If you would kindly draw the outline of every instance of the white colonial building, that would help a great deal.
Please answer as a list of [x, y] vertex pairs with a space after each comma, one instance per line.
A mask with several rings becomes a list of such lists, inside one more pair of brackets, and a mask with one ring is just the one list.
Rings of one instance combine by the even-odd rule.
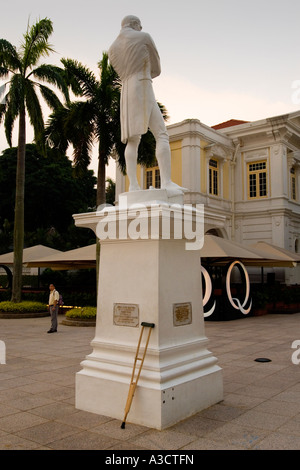
[[[190, 190], [185, 196], [185, 203], [203, 203], [209, 210], [210, 216], [215, 213], [218, 220], [216, 228], [209, 231], [218, 235], [247, 245], [260, 241], [265, 241], [297, 253], [300, 252], [300, 111], [253, 122], [232, 120], [210, 127], [195, 119], [190, 119], [168, 126], [172, 158], [172, 181]], [[146, 189], [151, 186], [160, 187], [159, 167], [147, 168], [137, 167], [137, 173], [141, 188]], [[296, 268], [274, 271], [288, 284], [300, 283], [300, 271]], [[121, 193], [128, 190], [128, 179], [117, 170], [116, 181], [116, 198]], [[225, 216], [221, 229], [218, 215]]]

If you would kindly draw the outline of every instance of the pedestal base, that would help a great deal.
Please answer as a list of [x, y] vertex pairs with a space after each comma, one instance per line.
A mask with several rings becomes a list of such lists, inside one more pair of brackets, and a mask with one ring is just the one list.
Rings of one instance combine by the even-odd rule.
[[[147, 352], [133, 400], [126, 421], [158, 429], [163, 429], [216, 403], [223, 399], [222, 371], [217, 364], [217, 360], [207, 348], [208, 341], [205, 335], [202, 301], [202, 286], [199, 251], [186, 250], [186, 239], [153, 239], [102, 240], [99, 276], [99, 289], [95, 338], [92, 342], [93, 352], [81, 363], [82, 369], [76, 376], [76, 408], [123, 420], [137, 346], [140, 335], [142, 322], [154, 323]], [[75, 217], [76, 225], [88, 226], [96, 231], [96, 226], [102, 216], [97, 214], [79, 215]], [[141, 355], [144, 347], [145, 337], [141, 345]]]
[[[127, 418], [127, 422], [141, 425], [160, 430], [167, 428], [176, 423], [216, 403], [220, 402], [223, 398], [222, 370], [215, 368], [194, 380], [163, 389], [154, 389], [138, 386]], [[77, 374], [76, 381], [76, 408], [114, 418], [123, 421], [124, 411], [129, 389], [128, 384], [103, 379], [82, 371]]]

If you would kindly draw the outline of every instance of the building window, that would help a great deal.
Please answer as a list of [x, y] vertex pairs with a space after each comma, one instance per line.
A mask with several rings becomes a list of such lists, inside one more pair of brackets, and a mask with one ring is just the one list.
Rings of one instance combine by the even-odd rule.
[[292, 200], [296, 200], [296, 174], [295, 169], [293, 166], [290, 170], [290, 174], [291, 190], [291, 198]]
[[209, 194], [216, 195], [220, 194], [219, 193], [218, 187], [219, 169], [218, 161], [215, 159], [210, 159], [209, 162]]
[[151, 168], [150, 168], [146, 170], [146, 180], [145, 178], [146, 184], [146, 189], [149, 189], [151, 186], [157, 189], [159, 189], [161, 185], [160, 176], [160, 171], [158, 167], [159, 166]]
[[248, 165], [248, 192], [249, 198], [260, 198], [267, 197], [267, 176], [266, 161], [262, 161], [264, 162], [250, 163]]

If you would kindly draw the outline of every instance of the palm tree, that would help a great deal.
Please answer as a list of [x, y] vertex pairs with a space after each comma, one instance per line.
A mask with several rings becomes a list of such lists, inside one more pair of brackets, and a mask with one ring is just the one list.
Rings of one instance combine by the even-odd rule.
[[108, 64], [108, 55], [104, 53], [102, 59], [98, 64], [100, 72], [100, 80], [97, 79], [93, 72], [79, 62], [71, 59], [62, 59], [66, 74], [67, 81], [75, 95], [84, 98], [58, 108], [51, 114], [46, 131], [46, 136], [48, 144], [65, 152], [71, 143], [74, 150], [73, 154], [75, 170], [80, 175], [81, 170], [88, 166], [92, 157], [92, 147], [95, 142], [98, 148], [97, 206], [105, 203], [106, 164], [117, 144], [120, 154], [123, 148], [116, 143], [120, 134], [119, 113], [120, 91], [120, 82], [115, 70]]
[[41, 58], [49, 55], [53, 50], [48, 40], [53, 31], [51, 19], [45, 18], [38, 21], [32, 26], [28, 27], [19, 51], [8, 41], [0, 38], [0, 78], [9, 80], [0, 88], [0, 95], [5, 95], [0, 107], [0, 123], [4, 121], [6, 138], [10, 148], [12, 144], [12, 133], [14, 124], [17, 118], [19, 119], [15, 208], [14, 237], [14, 257], [12, 302], [20, 302], [22, 289], [22, 273], [24, 238], [24, 193], [25, 169], [26, 121], [27, 112], [34, 131], [35, 140], [43, 149], [44, 125], [42, 110], [36, 90], [38, 90], [49, 107], [53, 109], [60, 106], [60, 101], [54, 92], [47, 86], [39, 82], [46, 82], [52, 85], [56, 85], [63, 93], [68, 101], [68, 90], [63, 79], [63, 70], [56, 66], [44, 64], [38, 65]]

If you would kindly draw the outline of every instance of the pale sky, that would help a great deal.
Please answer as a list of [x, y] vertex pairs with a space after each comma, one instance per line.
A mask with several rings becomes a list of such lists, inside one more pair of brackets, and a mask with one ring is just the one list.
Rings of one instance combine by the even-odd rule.
[[[28, 21], [32, 25], [37, 19], [47, 17], [53, 21], [54, 32], [50, 39], [56, 52], [46, 59], [47, 63], [59, 64], [62, 57], [76, 59], [97, 73], [97, 63], [119, 33], [121, 19], [129, 13], [140, 17], [144, 31], [150, 33], [157, 47], [161, 59], [162, 73], [153, 83], [156, 99], [165, 105], [170, 116], [169, 124], [192, 118], [198, 119], [203, 123], [210, 126], [232, 118], [251, 121], [296, 111], [300, 109], [300, 56], [300, 4], [299, 0], [213, 0], [206, 1], [198, 0], [179, 1], [175, 0], [113, 0], [109, 2], [100, 0], [25, 0], [0, 0], [1, 22], [0, 36], [18, 47], [26, 30]], [[0, 129], [0, 152], [7, 148], [2, 125]], [[28, 128], [28, 142], [32, 141], [32, 135]], [[97, 164], [95, 158], [91, 166], [95, 171]], [[17, 146], [16, 135], [12, 145]]]

